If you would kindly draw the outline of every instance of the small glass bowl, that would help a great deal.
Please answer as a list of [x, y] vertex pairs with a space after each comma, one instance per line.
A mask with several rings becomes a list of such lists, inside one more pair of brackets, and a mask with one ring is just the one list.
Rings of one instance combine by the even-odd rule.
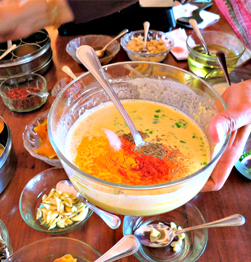
[[[206, 82], [215, 89], [221, 96], [224, 92], [228, 87], [224, 73], [222, 69], [221, 68], [211, 71], [205, 78]], [[251, 79], [251, 73], [249, 70], [240, 68], [228, 68], [228, 71], [231, 83], [233, 84], [235, 83], [239, 83], [243, 81]]]
[[[242, 157], [242, 160], [238, 160], [236, 164], [235, 165], [236, 168], [242, 175], [251, 180], [251, 154], [249, 155], [247, 154], [247, 156]], [[248, 153], [251, 152], [251, 134], [250, 134], [245, 146], [243, 152]]]
[[236, 67], [237, 62], [244, 52], [246, 48], [244, 44], [235, 36], [227, 33], [216, 31], [202, 31], [201, 33], [206, 43], [211, 55], [207, 55], [202, 45], [201, 41], [195, 32], [188, 36], [186, 42], [189, 53], [188, 58], [188, 62], [189, 70], [198, 76], [204, 78], [210, 72], [215, 69], [220, 68], [220, 65], [216, 56], [216, 52], [220, 50], [224, 52], [226, 56], [226, 61], [227, 67]]
[[[83, 45], [87, 45], [91, 46], [94, 50], [99, 50], [101, 49], [113, 39], [113, 38], [110, 37], [105, 35], [85, 35], [87, 36], [82, 36], [74, 39], [69, 42], [66, 47], [66, 51], [77, 63], [82, 64], [76, 56], [76, 52], [77, 48]], [[103, 57], [99, 58], [101, 64], [104, 65], [109, 63], [116, 55], [119, 51], [120, 49], [120, 45], [118, 41], [115, 41], [109, 45], [106, 50], [106, 53]]]
[[138, 31], [133, 31], [124, 35], [121, 39], [121, 44], [123, 48], [127, 53], [128, 57], [133, 61], [144, 61], [159, 62], [163, 61], [166, 57], [167, 55], [173, 47], [174, 46], [174, 42], [172, 38], [163, 32], [153, 30], [149, 31], [148, 36], [148, 40], [154, 39], [158, 40], [162, 40], [164, 41], [167, 48], [167, 50], [163, 52], [157, 53], [142, 53], [133, 51], [127, 48], [128, 44], [132, 39], [137, 37], [140, 36], [144, 37], [144, 33], [143, 29]]
[[65, 237], [55, 237], [49, 238], [41, 239], [25, 246], [19, 249], [13, 253], [13, 255], [8, 258], [5, 262], [11, 262], [15, 261], [22, 262], [28, 262], [33, 261], [40, 262], [49, 261], [53, 262], [54, 260], [63, 256], [67, 254], [71, 254], [78, 262], [93, 261], [97, 260], [101, 255], [96, 249], [82, 241], [76, 239]]
[[84, 220], [79, 222], [75, 222], [72, 224], [64, 228], [55, 228], [48, 230], [45, 226], [41, 225], [39, 220], [36, 220], [36, 215], [37, 209], [40, 205], [42, 201], [42, 196], [49, 193], [51, 189], [56, 187], [56, 185], [59, 181], [69, 179], [65, 172], [63, 168], [52, 168], [44, 171], [40, 173], [31, 179], [24, 188], [20, 196], [19, 203], [19, 210], [22, 217], [26, 224], [38, 231], [54, 235], [58, 235], [67, 233], [76, 229], [82, 226], [88, 219], [92, 215], [93, 211], [89, 209], [87, 215]]
[[[0, 94], [2, 98], [5, 105], [12, 111], [18, 112], [20, 113], [25, 112], [29, 112], [39, 108], [46, 103], [47, 97], [41, 97], [33, 95], [29, 95], [24, 98], [18, 98], [16, 99], [8, 97], [8, 93], [13, 90], [19, 90], [23, 89], [32, 88], [38, 91], [37, 94], [42, 94], [47, 93], [47, 84], [46, 79], [42, 76], [38, 74], [32, 73], [28, 73], [30, 74], [26, 74], [18, 76], [12, 76], [8, 78], [1, 83], [0, 90]], [[29, 90], [33, 92], [33, 90]]]
[[[183, 244], [181, 250], [175, 253], [170, 245], [166, 247], [160, 248], [152, 248], [141, 245], [138, 251], [134, 255], [139, 261], [144, 262], [182, 262], [192, 262], [196, 261], [201, 256], [205, 249], [207, 244], [208, 237], [208, 233], [207, 229], [201, 229], [185, 233], [185, 238], [182, 240]], [[170, 212], [158, 215], [152, 216], [141, 217], [125, 216], [123, 223], [123, 235], [133, 234], [140, 226], [145, 226], [149, 224], [161, 222], [166, 223], [174, 222], [177, 226], [181, 226], [183, 228], [189, 227], [205, 223], [205, 221], [202, 215], [195, 205], [188, 203]]]
[[41, 160], [52, 166], [58, 167], [62, 167], [60, 160], [56, 157], [57, 158], [49, 158], [45, 156], [41, 155], [34, 151], [36, 149], [40, 146], [40, 138], [36, 132], [34, 131], [34, 127], [35, 127], [42, 123], [46, 119], [49, 112], [49, 110], [45, 110], [47, 111], [41, 113], [37, 115], [35, 119], [34, 119], [27, 125], [26, 126], [24, 131], [22, 135], [23, 139], [23, 143], [24, 147], [32, 156]]
[[24, 147], [32, 156], [41, 160], [52, 166], [58, 167], [62, 167], [60, 160], [56, 157], [55, 158], [51, 158], [41, 155], [34, 151], [34, 150], [38, 148], [40, 144], [40, 138], [38, 134], [34, 131], [34, 127], [35, 127], [44, 122], [45, 118], [46, 119], [49, 112], [49, 110], [45, 110], [47, 111], [41, 113], [26, 126], [23, 133], [23, 143]]

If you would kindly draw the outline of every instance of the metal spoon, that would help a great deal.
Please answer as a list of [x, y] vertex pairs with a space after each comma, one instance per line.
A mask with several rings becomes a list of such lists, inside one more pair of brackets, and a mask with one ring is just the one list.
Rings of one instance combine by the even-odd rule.
[[225, 54], [221, 51], [219, 51], [216, 53], [217, 59], [224, 73], [228, 86], [231, 86], [231, 81], [228, 73], [226, 61]]
[[202, 43], [203, 46], [205, 50], [207, 55], [211, 55], [211, 53], [209, 51], [205, 41], [199, 30], [198, 25], [195, 19], [189, 19], [189, 22], [190, 24], [193, 28], [195, 32], [199, 38]]
[[3, 58], [13, 50], [16, 48], [16, 44], [14, 44], [6, 50], [0, 57], [0, 60]]
[[70, 67], [65, 65], [65, 66], [62, 67], [62, 71], [64, 72], [73, 79], [76, 79], [76, 76], [70, 68]]
[[[245, 223], [245, 219], [242, 215], [236, 214], [235, 215], [229, 216], [222, 219], [207, 223], [200, 225], [182, 229], [183, 230], [173, 230], [168, 226], [162, 223], [156, 224], [150, 224], [146, 226], [143, 226], [137, 229], [134, 233], [134, 235], [138, 238], [142, 245], [148, 246], [156, 248], [164, 247], [170, 244], [174, 237], [175, 237], [183, 233], [189, 232], [190, 231], [202, 229], [219, 227], [238, 226], [242, 225]], [[153, 242], [150, 241], [150, 232], [152, 228], [158, 230], [161, 234], [160, 238]]]
[[114, 91], [107, 77], [93, 48], [87, 45], [83, 45], [78, 48], [76, 52], [77, 57], [81, 62], [91, 73], [106, 92], [126, 122], [129, 128], [134, 140], [135, 144], [135, 149], [140, 152], [148, 155], [152, 155], [159, 158], [165, 156], [165, 152], [161, 145], [157, 143], [149, 143], [144, 141], [140, 134], [137, 130], [131, 119]]
[[106, 49], [107, 49], [107, 47], [117, 39], [123, 35], [128, 32], [128, 29], [125, 29], [123, 30], [114, 38], [100, 50], [97, 50], [95, 51], [98, 57], [99, 58], [103, 57]]
[[146, 23], [145, 21], [143, 25], [144, 27], [144, 47], [141, 51], [141, 53], [149, 53], [147, 50], [147, 38], [149, 30], [150, 24], [147, 20]]
[[116, 244], [104, 254], [101, 257], [94, 261], [95, 262], [103, 262], [110, 261], [108, 262], [114, 261], [133, 254], [138, 251], [140, 244], [136, 237], [133, 235], [126, 235]]
[[[119, 227], [121, 223], [121, 221], [119, 217], [113, 214], [112, 214], [100, 209], [89, 202], [82, 196], [83, 197], [83, 201], [85, 204], [87, 206], [101, 218], [110, 228], [115, 229]], [[70, 181], [68, 180], [62, 180], [57, 183], [56, 188], [57, 190], [67, 192], [71, 192], [73, 193], [75, 191], [77, 195], [81, 195], [74, 187]], [[66, 189], [67, 187], [68, 189], [68, 190]]]
[[41, 98], [45, 98], [49, 96], [49, 93], [48, 92], [42, 93], [37, 93], [31, 92], [31, 91], [27, 89], [26, 92], [27, 90], [28, 95], [32, 95], [37, 96]]

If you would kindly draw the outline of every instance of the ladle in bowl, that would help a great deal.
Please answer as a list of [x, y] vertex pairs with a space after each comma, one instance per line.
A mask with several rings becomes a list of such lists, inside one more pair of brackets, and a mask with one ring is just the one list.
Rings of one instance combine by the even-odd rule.
[[[138, 239], [141, 243], [143, 245], [155, 248], [159, 248], [167, 246], [171, 243], [174, 238], [175, 237], [180, 235], [180, 234], [195, 230], [210, 228], [222, 227], [237, 226], [243, 225], [245, 223], [245, 219], [242, 215], [236, 214], [224, 218], [222, 219], [196, 226], [186, 228], [179, 230], [173, 230], [167, 225], [163, 223], [154, 224], [150, 224], [146, 226], [142, 226], [137, 229], [134, 233], [134, 234]], [[154, 229], [160, 232], [160, 236], [153, 241], [150, 240], [150, 233], [152, 229]]]
[[141, 49], [141, 53], [149, 53], [147, 50], [147, 39], [149, 30], [150, 24], [147, 20], [146, 23], [145, 21], [143, 25], [144, 29], [144, 46], [142, 50]]
[[109, 262], [118, 260], [124, 257], [126, 257], [135, 253], [138, 251], [140, 244], [136, 237], [133, 235], [126, 235], [118, 242], [104, 254], [96, 260], [93, 262], [104, 262], [109, 261]]
[[[87, 206], [101, 218], [109, 227], [113, 229], [117, 229], [120, 226], [121, 222], [120, 218], [117, 216], [100, 209], [89, 202], [82, 196], [84, 204]], [[81, 195], [74, 187], [70, 181], [68, 180], [61, 180], [63, 181], [59, 181], [56, 185], [56, 189], [60, 191], [66, 192], [70, 192], [78, 196]]]
[[202, 35], [198, 27], [197, 21], [194, 19], [189, 19], [189, 22], [195, 32], [200, 40], [205, 50], [207, 55], [211, 55], [211, 54]]
[[220, 51], [219, 51], [216, 53], [217, 59], [222, 69], [226, 79], [228, 86], [231, 86], [231, 82], [228, 72], [227, 67], [226, 60], [224, 52]]
[[107, 77], [93, 48], [87, 45], [83, 45], [78, 48], [76, 52], [77, 57], [81, 62], [91, 73], [97, 81], [102, 87], [108, 95], [124, 119], [127, 124], [129, 128], [135, 143], [135, 149], [139, 152], [144, 154], [149, 155], [157, 156], [158, 158], [162, 158], [166, 153], [161, 144], [156, 143], [152, 143], [145, 142], [140, 134], [137, 130], [135, 126], [122, 104], [118, 97], [114, 91]]
[[100, 58], [104, 56], [105, 51], [109, 45], [115, 41], [117, 39], [122, 36], [129, 31], [127, 30], [129, 29], [125, 29], [123, 30], [114, 38], [100, 50], [97, 50], [95, 51], [97, 56], [99, 57], [97, 58]]

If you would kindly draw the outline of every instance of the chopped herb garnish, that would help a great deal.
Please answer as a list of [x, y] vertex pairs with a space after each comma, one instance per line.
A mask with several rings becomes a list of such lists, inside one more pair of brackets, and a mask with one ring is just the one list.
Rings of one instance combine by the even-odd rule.
[[175, 123], [176, 127], [181, 128], [181, 125], [179, 123]]
[[187, 143], [184, 141], [180, 140], [181, 143]]
[[154, 115], [154, 118], [159, 118], [159, 115]]
[[162, 110], [158, 109], [154, 111], [157, 113], [160, 113], [161, 111]]
[[202, 165], [207, 165], [207, 162], [201, 162], [203, 163], [199, 163]]

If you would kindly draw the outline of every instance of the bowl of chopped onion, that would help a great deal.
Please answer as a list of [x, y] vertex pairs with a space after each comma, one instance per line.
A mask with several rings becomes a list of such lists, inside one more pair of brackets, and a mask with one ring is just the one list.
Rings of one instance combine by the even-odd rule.
[[56, 189], [56, 184], [60, 181], [67, 179], [67, 176], [63, 168], [50, 168], [38, 174], [29, 181], [24, 188], [20, 196], [19, 205], [19, 210], [23, 219], [29, 226], [38, 231], [55, 235], [64, 234], [76, 229], [82, 226], [86, 222], [93, 212], [85, 205], [81, 195], [77, 195], [70, 192], [61, 192]]

